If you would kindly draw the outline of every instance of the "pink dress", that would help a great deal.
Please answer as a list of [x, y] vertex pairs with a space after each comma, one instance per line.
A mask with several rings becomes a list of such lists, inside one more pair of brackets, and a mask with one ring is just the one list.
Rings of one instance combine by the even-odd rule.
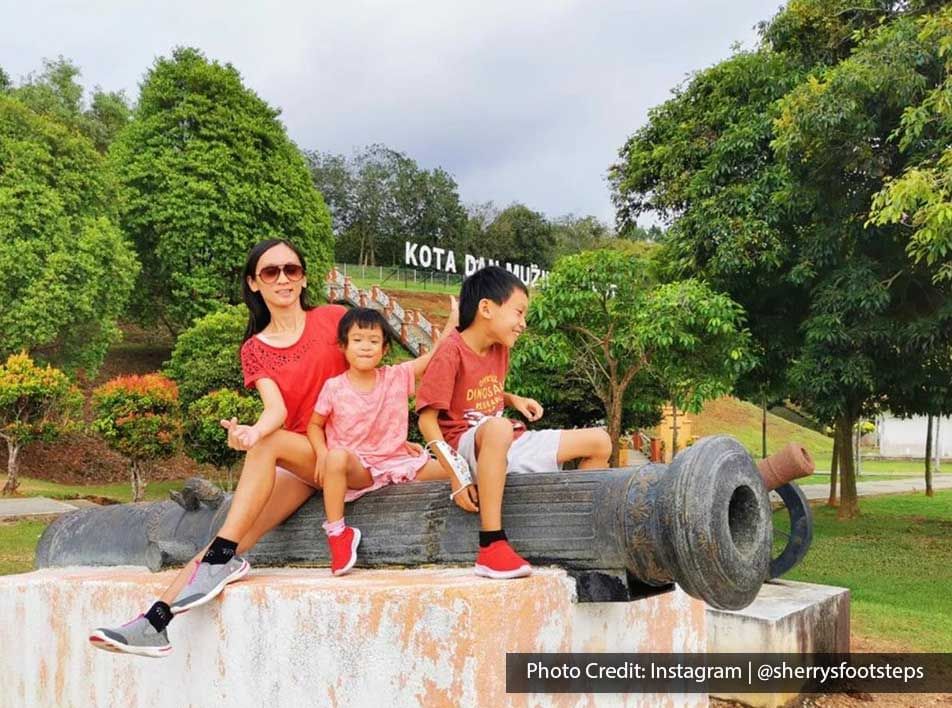
[[348, 490], [345, 500], [350, 501], [366, 493], [390, 484], [412, 481], [429, 458], [425, 452], [418, 455], [411, 454], [406, 447], [408, 428], [408, 400], [415, 390], [414, 365], [412, 361], [393, 366], [375, 368], [376, 381], [372, 390], [366, 392], [356, 389], [345, 372], [326, 381], [319, 395], [314, 410], [326, 418], [325, 432], [328, 449], [343, 448], [355, 454], [373, 477], [373, 484], [365, 489]]

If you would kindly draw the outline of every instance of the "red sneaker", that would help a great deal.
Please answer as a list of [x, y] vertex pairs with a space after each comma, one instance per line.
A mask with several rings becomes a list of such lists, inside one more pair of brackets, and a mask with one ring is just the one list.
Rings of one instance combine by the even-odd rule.
[[343, 575], [350, 571], [357, 559], [356, 551], [361, 539], [361, 533], [359, 529], [352, 527], [346, 527], [342, 533], [336, 536], [328, 536], [328, 541], [331, 557], [331, 570], [333, 575]]
[[475, 575], [496, 579], [508, 579], [529, 576], [532, 571], [530, 564], [515, 552], [507, 540], [498, 540], [479, 550], [474, 569]]

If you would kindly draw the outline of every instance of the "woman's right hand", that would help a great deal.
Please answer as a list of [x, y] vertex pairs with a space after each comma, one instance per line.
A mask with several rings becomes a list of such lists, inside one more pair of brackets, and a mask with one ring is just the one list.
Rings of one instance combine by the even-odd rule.
[[261, 436], [260, 431], [254, 426], [238, 424], [236, 417], [229, 420], [221, 420], [220, 423], [228, 432], [227, 443], [230, 448], [235, 450], [246, 451], [252, 447], [260, 440]]

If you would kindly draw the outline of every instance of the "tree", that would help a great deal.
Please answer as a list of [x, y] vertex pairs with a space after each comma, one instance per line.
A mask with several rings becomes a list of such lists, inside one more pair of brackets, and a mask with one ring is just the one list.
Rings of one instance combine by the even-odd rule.
[[554, 242], [553, 255], [553, 260], [563, 255], [567, 255], [597, 248], [613, 236], [609, 228], [596, 217], [592, 216], [579, 217], [573, 214], [568, 214], [555, 220], [552, 225], [552, 233]]
[[537, 336], [529, 340], [520, 361], [537, 360], [561, 372], [560, 380], [581, 382], [602, 403], [605, 421], [613, 444], [611, 463], [616, 466], [627, 396], [637, 377], [679, 397], [681, 406], [696, 410], [705, 399], [728, 392], [737, 376], [749, 366], [749, 336], [741, 327], [742, 309], [728, 298], [693, 280], [652, 286], [645, 263], [618, 251], [605, 249], [561, 258], [531, 301], [529, 321]]
[[165, 373], [178, 384], [182, 403], [187, 406], [217, 389], [226, 389], [238, 392], [243, 390], [243, 380], [239, 352], [247, 319], [247, 310], [242, 306], [230, 306], [220, 311], [209, 314], [197, 320], [177, 338], [170, 361], [165, 365]]
[[115, 224], [113, 210], [114, 196], [101, 157], [82, 134], [36, 113], [12, 98], [0, 95], [0, 271], [4, 272], [0, 293], [4, 307], [0, 315], [0, 357], [23, 350], [68, 370], [83, 368], [94, 375], [109, 345], [121, 336], [115, 322], [125, 308], [139, 267], [135, 254]]
[[84, 102], [84, 90], [78, 81], [81, 71], [74, 63], [60, 56], [57, 60], [43, 59], [43, 70], [39, 75], [32, 74], [13, 92], [13, 96], [36, 112], [79, 130], [91, 140], [98, 151], [104, 154], [117, 133], [130, 121], [131, 109], [123, 91], [106, 92], [97, 86], [94, 90], [88, 108]]
[[13, 88], [13, 84], [8, 74], [0, 66], [0, 94], [9, 92]]
[[181, 421], [179, 412], [178, 391], [174, 382], [159, 374], [149, 374], [144, 376], [121, 376], [113, 379], [94, 390], [92, 399], [95, 418], [92, 426], [111, 448], [128, 458], [134, 502], [142, 501], [149, 469], [153, 461], [170, 456], [176, 452], [181, 440]]
[[922, 356], [899, 358], [905, 342], [921, 327], [949, 334], [948, 292], [935, 284], [935, 273], [906, 256], [909, 235], [897, 226], [872, 224], [865, 228], [874, 195], [881, 191], [886, 177], [903, 173], [905, 159], [891, 142], [906, 106], [915, 105], [940, 78], [934, 47], [920, 38], [917, 18], [935, 3], [850, 3], [839, 0], [795, 0], [762, 28], [763, 42], [754, 52], [742, 52], [696, 76], [668, 102], [652, 112], [650, 122], [623, 147], [621, 162], [612, 168], [612, 181], [621, 222], [648, 211], [659, 211], [672, 221], [664, 240], [675, 274], [702, 276], [744, 305], [765, 363], [752, 373], [769, 394], [784, 391], [824, 422], [834, 424], [841, 485], [840, 518], [857, 515], [852, 429], [859, 418], [875, 413], [889, 392], [888, 366], [910, 373], [922, 365]]
[[120, 183], [120, 219], [123, 230], [133, 239], [144, 267], [136, 289], [135, 313], [147, 321], [160, 318], [174, 334], [189, 325], [193, 319], [240, 300], [241, 272], [250, 247], [265, 237], [279, 236], [290, 240], [304, 253], [311, 276], [319, 284], [330, 267], [332, 242], [329, 214], [319, 193], [313, 187], [306, 164], [277, 118], [278, 113], [243, 85], [238, 71], [229, 64], [210, 62], [196, 49], [178, 48], [170, 58], [159, 58], [145, 76], [133, 119], [110, 147], [110, 160]]
[[541, 213], [535, 212], [523, 205], [516, 203], [503, 210], [486, 230], [485, 239], [479, 246], [480, 252], [488, 258], [498, 259], [501, 263], [507, 262], [527, 264], [533, 263], [544, 269], [551, 267], [555, 253], [555, 240], [552, 227]]
[[184, 440], [188, 455], [198, 462], [210, 464], [227, 474], [228, 491], [232, 490], [235, 466], [244, 458], [244, 453], [230, 448], [227, 444], [225, 430], [220, 426], [220, 421], [235, 418], [239, 421], [249, 423], [257, 419], [263, 410], [259, 399], [241, 394], [229, 389], [219, 389], [205, 395], [188, 406], [184, 429]]
[[5, 364], [0, 367], [0, 436], [6, 444], [8, 453], [7, 478], [2, 494], [7, 495], [15, 493], [19, 485], [20, 454], [24, 446], [33, 441], [52, 441], [68, 428], [81, 413], [83, 398], [81, 393], [62, 372], [49, 366], [39, 367], [25, 354], [13, 354], [8, 357]]
[[460, 203], [456, 181], [442, 167], [426, 171], [406, 155], [380, 144], [372, 144], [351, 157], [321, 152], [307, 153], [315, 186], [323, 193], [332, 214], [336, 240], [335, 255], [338, 260], [370, 265], [401, 262], [404, 252], [404, 241], [408, 240], [451, 248], [457, 248], [467, 217]]

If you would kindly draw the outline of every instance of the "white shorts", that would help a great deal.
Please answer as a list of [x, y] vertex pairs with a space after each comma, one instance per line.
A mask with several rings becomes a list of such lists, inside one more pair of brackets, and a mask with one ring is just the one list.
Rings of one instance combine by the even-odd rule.
[[[520, 474], [561, 471], [562, 467], [557, 458], [562, 431], [554, 429], [524, 431], [512, 444], [507, 455], [508, 473], [513, 474]], [[475, 449], [475, 436], [478, 426], [468, 429], [459, 439], [457, 451], [467, 462], [478, 478], [478, 473]]]

